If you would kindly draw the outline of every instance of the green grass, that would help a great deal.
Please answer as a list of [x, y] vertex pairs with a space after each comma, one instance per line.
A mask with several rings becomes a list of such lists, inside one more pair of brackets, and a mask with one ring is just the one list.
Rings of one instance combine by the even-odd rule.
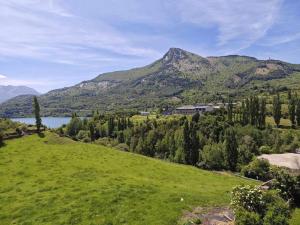
[[233, 186], [244, 183], [249, 183], [250, 181], [229, 175], [223, 175], [198, 169], [188, 166], [174, 164], [100, 146], [75, 142], [64, 138], [60, 138], [54, 134], [47, 133], [46, 137], [30, 136], [15, 140], [7, 141], [6, 146], [0, 149], [0, 225], [11, 224], [103, 224], [153, 225], [176, 224], [184, 209], [189, 209], [194, 206], [217, 206], [229, 203], [230, 193]]
[[300, 223], [300, 209], [298, 208], [293, 212], [292, 219], [290, 221], [290, 225], [299, 225]]

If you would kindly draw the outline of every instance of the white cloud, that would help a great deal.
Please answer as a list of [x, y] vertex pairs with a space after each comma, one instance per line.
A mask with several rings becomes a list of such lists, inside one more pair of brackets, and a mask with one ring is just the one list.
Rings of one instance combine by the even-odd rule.
[[7, 77], [4, 75], [0, 74], [0, 79], [5, 79]]
[[300, 32], [297, 33], [289, 34], [288, 34], [277, 36], [273, 36], [266, 39], [262, 44], [262, 45], [267, 46], [273, 46], [277, 45], [284, 44], [294, 41], [299, 40], [300, 38]]
[[107, 51], [117, 55], [126, 55], [153, 58], [157, 57], [159, 53], [149, 48], [137, 46], [110, 25], [100, 21], [93, 21], [85, 19], [73, 14], [62, 7], [63, 1], [57, 0], [10, 0], [0, 2], [0, 25], [1, 29], [0, 36], [0, 57], [23, 57], [69, 64], [88, 64], [106, 61], [108, 57], [102, 51]]
[[272, 26], [276, 20], [283, 0], [253, 0], [249, 1], [239, 0], [211, 0], [207, 1], [191, 0], [181, 0], [176, 3], [178, 12], [183, 22], [192, 23], [200, 27], [217, 27], [219, 32], [218, 37], [218, 45], [222, 47], [230, 44], [235, 47], [241, 49], [247, 48], [253, 43], [266, 35], [267, 32]]

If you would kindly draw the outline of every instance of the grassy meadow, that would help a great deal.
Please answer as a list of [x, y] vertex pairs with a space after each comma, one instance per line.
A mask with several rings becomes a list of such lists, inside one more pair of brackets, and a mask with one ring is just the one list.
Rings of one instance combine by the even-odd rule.
[[183, 210], [188, 210], [195, 206], [217, 206], [229, 204], [231, 187], [240, 184], [253, 182], [242, 178], [205, 171], [189, 166], [174, 164], [97, 145], [74, 142], [68, 139], [59, 137], [51, 133], [46, 133], [45, 137], [39, 137], [35, 135], [9, 141], [0, 150], [0, 225], [13, 224], [90, 224], [111, 225], [115, 224], [142, 225], [175, 225], [182, 214]]

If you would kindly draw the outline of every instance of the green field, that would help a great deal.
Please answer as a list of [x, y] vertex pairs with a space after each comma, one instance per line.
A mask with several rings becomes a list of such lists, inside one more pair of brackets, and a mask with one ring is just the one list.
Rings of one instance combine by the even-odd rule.
[[251, 182], [244, 179], [228, 175], [222, 175], [187, 166], [174, 164], [112, 149], [96, 145], [74, 142], [68, 139], [60, 138], [54, 134], [47, 133], [46, 137], [30, 136], [6, 142], [6, 147], [0, 148], [0, 224], [96, 224], [160, 225], [167, 224], [176, 224], [184, 209], [190, 209], [195, 206], [217, 206], [228, 204], [232, 187], [238, 184]]

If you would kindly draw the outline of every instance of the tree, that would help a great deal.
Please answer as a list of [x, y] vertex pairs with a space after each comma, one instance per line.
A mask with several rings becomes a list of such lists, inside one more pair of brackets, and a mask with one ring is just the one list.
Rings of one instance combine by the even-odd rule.
[[259, 113], [258, 122], [258, 126], [260, 129], [264, 129], [266, 124], [265, 122], [266, 120], [266, 102], [265, 98], [261, 98], [259, 102]]
[[297, 99], [296, 102], [296, 117], [297, 125], [300, 126], [300, 99]]
[[192, 121], [198, 123], [199, 121], [200, 116], [199, 112], [196, 112], [192, 117]]
[[238, 159], [238, 146], [236, 138], [236, 131], [233, 129], [235, 128], [227, 128], [225, 132], [225, 144], [224, 142], [225, 150], [225, 159], [229, 169], [232, 171], [235, 171]]
[[36, 122], [37, 132], [40, 133], [40, 130], [42, 125], [42, 121], [40, 115], [40, 108], [38, 100], [36, 96], [34, 96], [34, 110], [35, 118]]
[[189, 163], [190, 161], [190, 132], [189, 123], [187, 119], [184, 124], [183, 133], [183, 149], [185, 157], [185, 163]]
[[75, 137], [83, 127], [83, 124], [80, 118], [79, 118], [75, 115], [74, 114], [71, 120], [67, 126], [66, 131], [67, 135], [72, 136], [70, 137]]
[[223, 145], [221, 144], [208, 144], [210, 145], [205, 145], [201, 153], [200, 160], [201, 158], [200, 166], [206, 169], [215, 170], [219, 170], [224, 169], [225, 165], [224, 164], [224, 154]]
[[109, 117], [107, 127], [107, 136], [109, 137], [113, 137], [114, 129], [115, 126], [114, 119], [113, 117]]
[[4, 136], [1, 130], [0, 133], [0, 148], [3, 144], [3, 136]]
[[232, 99], [229, 99], [229, 100], [227, 108], [227, 115], [228, 121], [229, 123], [233, 123], [233, 106]]
[[95, 127], [93, 122], [89, 122], [88, 125], [89, 125], [89, 129], [91, 141], [94, 141], [96, 136], [95, 133]]
[[196, 165], [197, 161], [198, 163], [199, 155], [199, 138], [197, 134], [197, 127], [195, 122], [192, 122], [190, 128], [190, 144], [189, 159], [189, 163], [192, 165]]
[[289, 116], [292, 126], [292, 128], [295, 128], [296, 122], [296, 99], [293, 97], [291, 97], [288, 104], [288, 108]]
[[278, 92], [276, 96], [274, 96], [273, 101], [273, 117], [277, 127], [279, 127], [280, 121], [282, 115], [281, 114], [281, 103], [279, 94]]

